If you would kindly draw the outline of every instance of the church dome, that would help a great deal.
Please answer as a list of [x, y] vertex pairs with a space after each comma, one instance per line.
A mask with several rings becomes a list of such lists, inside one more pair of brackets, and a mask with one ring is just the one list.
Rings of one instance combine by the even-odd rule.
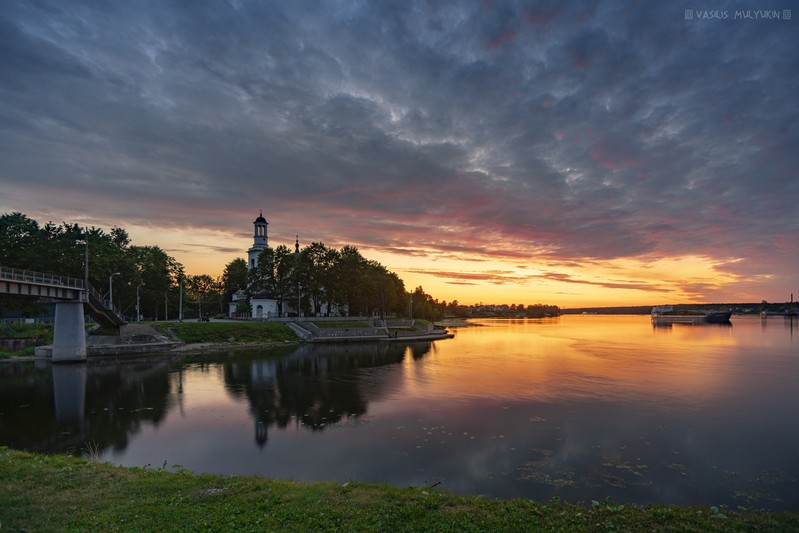
[[267, 222], [263, 216], [261, 211], [258, 217], [254, 222], [254, 224], [267, 224]]

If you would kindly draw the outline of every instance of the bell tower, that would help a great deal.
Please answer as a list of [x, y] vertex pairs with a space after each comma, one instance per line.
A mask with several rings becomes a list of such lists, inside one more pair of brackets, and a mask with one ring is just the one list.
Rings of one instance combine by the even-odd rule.
[[248, 269], [253, 270], [257, 265], [258, 257], [262, 251], [268, 247], [268, 236], [267, 231], [268, 227], [268, 223], [263, 216], [261, 211], [253, 224], [254, 224], [253, 246], [248, 251]]

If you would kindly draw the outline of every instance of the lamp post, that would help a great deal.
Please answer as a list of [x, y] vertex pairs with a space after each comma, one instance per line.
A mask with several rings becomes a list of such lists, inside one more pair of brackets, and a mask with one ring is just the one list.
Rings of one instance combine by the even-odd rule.
[[86, 231], [83, 239], [76, 240], [76, 244], [83, 244], [85, 249], [84, 258], [84, 286], [85, 294], [88, 294], [88, 290], [89, 268], [89, 260], [88, 231]]
[[113, 302], [112, 285], [112, 281], [114, 276], [120, 275], [120, 273], [119, 272], [115, 272], [109, 276], [109, 306], [112, 310], [113, 308]]
[[184, 278], [181, 274], [179, 277], [179, 321], [182, 322], [183, 320], [183, 282]]
[[138, 323], [141, 319], [140, 304], [140, 285], [137, 285], [136, 290], [136, 320]]

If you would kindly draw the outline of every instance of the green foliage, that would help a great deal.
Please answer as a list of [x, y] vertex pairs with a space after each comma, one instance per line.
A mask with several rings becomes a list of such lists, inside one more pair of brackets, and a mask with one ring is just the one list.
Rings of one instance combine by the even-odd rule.
[[0, 522], [4, 530], [115, 531], [506, 531], [574, 531], [597, 532], [615, 531], [778, 532], [799, 530], [799, 515], [795, 513], [740, 512], [721, 508], [620, 505], [609, 502], [579, 505], [558, 502], [540, 503], [525, 499], [499, 500], [450, 494], [425, 487], [405, 488], [369, 485], [357, 482], [337, 483], [299, 483], [258, 477], [193, 474], [175, 464], [163, 469], [117, 467], [83, 458], [39, 455], [0, 448]]
[[16, 322], [14, 323], [0, 323], [0, 338], [7, 339], [34, 339], [32, 344], [20, 350], [11, 351], [0, 346], [0, 359], [5, 359], [13, 357], [17, 357], [30, 356], [34, 355], [36, 346], [40, 346], [53, 343], [53, 324], [40, 322], [29, 324]]
[[198, 309], [197, 316], [199, 317], [208, 314], [208, 310], [203, 311], [203, 302], [207, 294], [212, 294], [218, 298], [220, 297], [220, 284], [209, 275], [205, 274], [198, 275], [188, 276], [185, 279], [185, 286], [188, 291], [187, 296], [192, 297], [198, 304]]
[[[423, 318], [433, 321], [448, 315], [471, 316], [543, 317], [559, 315], [558, 307], [545, 305], [461, 306], [456, 302], [439, 302], [419, 287], [409, 295], [401, 279], [378, 262], [366, 259], [355, 246], [346, 245], [339, 250], [328, 248], [323, 243], [315, 242], [296, 253], [284, 245], [266, 249], [260, 254], [256, 268], [249, 272], [246, 261], [240, 258], [229, 262], [219, 280], [207, 275], [184, 276], [183, 266], [157, 246], [131, 246], [129, 236], [123, 228], [113, 227], [109, 233], [94, 227], [88, 228], [64, 222], [60, 226], [49, 222], [43, 226], [21, 213], [0, 214], [0, 265], [9, 267], [83, 278], [87, 248], [89, 257], [89, 283], [104, 294], [113, 274], [114, 303], [128, 316], [135, 316], [138, 296], [140, 314], [146, 319], [177, 317], [180, 279], [185, 281], [184, 308], [186, 318], [201, 314], [222, 314], [233, 293], [245, 287], [251, 293], [264, 291], [277, 300], [280, 314], [285, 316], [284, 303], [289, 302], [307, 316], [320, 314], [325, 303], [328, 310], [337, 308], [352, 315], [405, 316], [412, 311], [413, 318]], [[39, 314], [41, 309], [32, 298], [0, 295], [0, 317], [5, 309], [14, 309], [26, 316]]]
[[284, 324], [274, 323], [226, 322], [170, 322], [153, 324], [153, 326], [167, 333], [171, 333], [182, 341], [188, 343], [228, 343], [232, 342], [247, 343], [293, 341], [297, 340], [296, 334]]
[[30, 324], [19, 322], [11, 323], [0, 323], [0, 338], [15, 339], [31, 338], [52, 339], [53, 331], [53, 323], [37, 322]]
[[[126, 230], [114, 226], [109, 233], [94, 227], [83, 227], [65, 222], [59, 225], [49, 222], [42, 225], [23, 214], [14, 212], [0, 215], [0, 266], [53, 274], [83, 279], [86, 273], [86, 260], [88, 252], [88, 282], [101, 293], [108, 293], [109, 277], [113, 275], [113, 302], [129, 316], [135, 315], [136, 292], [138, 288], [142, 315], [154, 317], [164, 316], [167, 312], [166, 306], [170, 306], [171, 312], [177, 314], [177, 280], [183, 270], [183, 266], [156, 246], [130, 246], [130, 239]], [[0, 309], [15, 309], [27, 316], [40, 313], [32, 298], [0, 296]]]
[[352, 315], [384, 315], [388, 313], [404, 313], [407, 298], [402, 280], [379, 263], [365, 259], [356, 247], [347, 245], [340, 250], [329, 249], [323, 243], [313, 243], [296, 254], [283, 245], [273, 249], [268, 247], [260, 254], [257, 266], [250, 274], [248, 290], [252, 293], [264, 290], [277, 300], [282, 315], [283, 302], [290, 301], [295, 308], [298, 301], [302, 312], [306, 316], [320, 315], [324, 304], [329, 309], [346, 309]]
[[229, 300], [233, 294], [239, 290], [246, 289], [248, 277], [248, 266], [246, 261], [241, 258], [236, 258], [226, 265], [221, 280], [221, 285], [225, 296], [225, 300]]

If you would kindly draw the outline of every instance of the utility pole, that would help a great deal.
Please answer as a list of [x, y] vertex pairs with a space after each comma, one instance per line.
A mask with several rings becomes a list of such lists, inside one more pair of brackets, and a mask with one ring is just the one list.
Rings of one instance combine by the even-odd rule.
[[140, 310], [140, 286], [139, 284], [136, 288], [136, 321], [139, 322], [140, 320], [141, 315]]
[[84, 271], [84, 288], [88, 296], [89, 284], [89, 252], [88, 229], [85, 232], [85, 238], [84, 242], [85, 246]]
[[180, 275], [179, 278], [179, 321], [182, 322], [183, 320], [183, 279], [184, 279], [182, 275]]
[[119, 272], [115, 272], [109, 276], [109, 306], [113, 311], [113, 302], [112, 285], [112, 281], [113, 277], [120, 274]]

